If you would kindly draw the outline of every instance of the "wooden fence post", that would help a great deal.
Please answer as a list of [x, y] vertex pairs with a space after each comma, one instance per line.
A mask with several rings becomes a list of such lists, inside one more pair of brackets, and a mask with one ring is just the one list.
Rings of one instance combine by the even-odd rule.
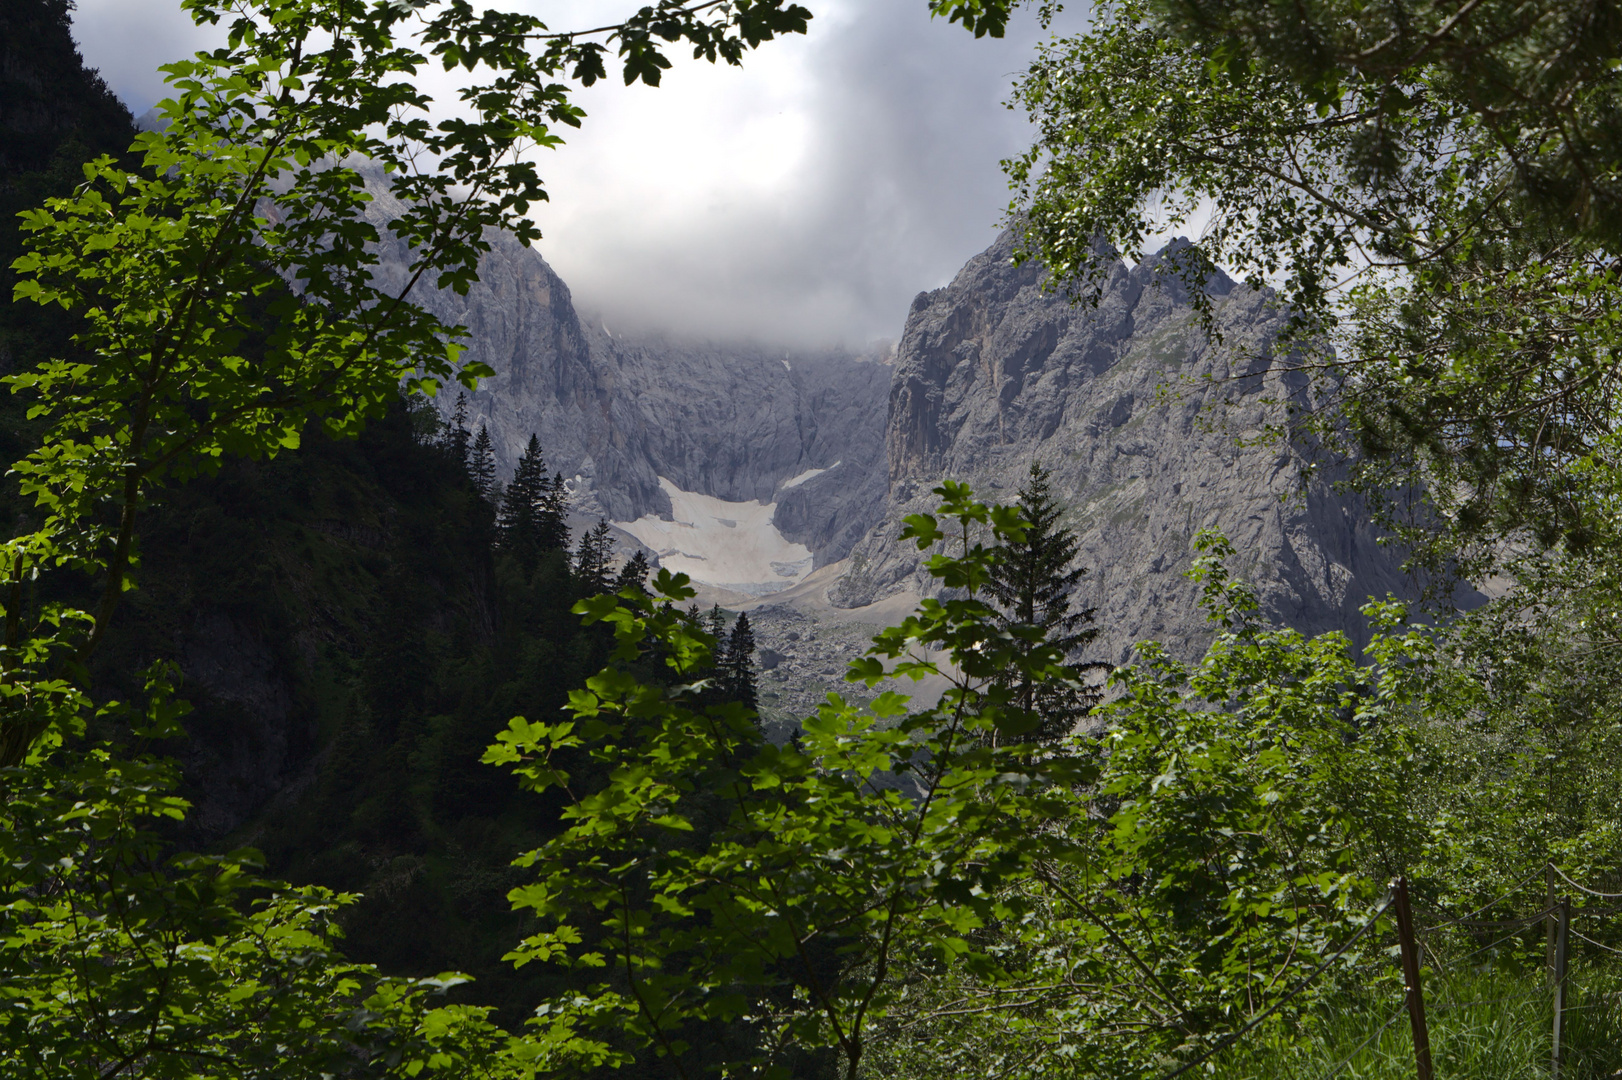
[[1562, 1062], [1562, 1018], [1564, 993], [1567, 971], [1571, 906], [1569, 897], [1564, 897], [1558, 902], [1558, 926], [1555, 940], [1553, 978], [1553, 1014], [1551, 1076], [1552, 1080], [1558, 1080]]
[[1421, 964], [1417, 941], [1415, 937], [1406, 881], [1406, 877], [1399, 877], [1393, 883], [1401, 956], [1406, 992], [1406, 1000], [1411, 1022], [1418, 1080], [1434, 1080], [1421, 982]]
[[1555, 954], [1558, 929], [1558, 918], [1554, 910], [1556, 903], [1556, 873], [1552, 863], [1546, 863], [1545, 875], [1546, 879], [1546, 907], [1551, 910], [1545, 921], [1546, 949], [1545, 954], [1545, 970], [1546, 978], [1552, 985], [1555, 975]]

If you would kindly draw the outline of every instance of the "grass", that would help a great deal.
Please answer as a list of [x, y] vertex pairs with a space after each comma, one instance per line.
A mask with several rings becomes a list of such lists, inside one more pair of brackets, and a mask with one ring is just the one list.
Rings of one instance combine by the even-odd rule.
[[[1537, 973], [1484, 970], [1434, 980], [1426, 985], [1427, 1019], [1436, 1080], [1547, 1080], [1551, 1072], [1552, 993]], [[1213, 1071], [1202, 1073], [1210, 1080], [1414, 1080], [1416, 1069], [1411, 1029], [1400, 991], [1335, 1000], [1292, 1038], [1281, 1037], [1269, 1045], [1256, 1044], [1220, 1055]], [[1573, 966], [1566, 993], [1561, 1080], [1601, 1080], [1622, 1076], [1622, 973], [1613, 966], [1604, 967]]]

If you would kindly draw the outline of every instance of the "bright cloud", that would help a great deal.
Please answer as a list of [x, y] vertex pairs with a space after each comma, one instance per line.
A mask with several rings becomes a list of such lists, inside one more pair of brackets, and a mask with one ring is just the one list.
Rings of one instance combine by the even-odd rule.
[[[815, 13], [810, 35], [769, 43], [737, 69], [679, 60], [659, 89], [620, 86], [614, 78], [578, 94], [589, 118], [564, 148], [538, 156], [553, 199], [538, 211], [542, 253], [570, 284], [579, 305], [622, 327], [803, 345], [841, 342], [858, 345], [898, 334], [912, 295], [945, 283], [964, 261], [992, 241], [1008, 196], [998, 160], [1021, 149], [1029, 135], [1022, 118], [1002, 107], [1014, 75], [1027, 61], [1040, 30], [1029, 17], [1001, 41], [975, 40], [959, 28], [930, 18], [925, 0], [805, 0]], [[169, 1], [80, 0], [75, 23], [83, 52], [138, 115], [162, 95], [156, 65], [217, 41], [219, 29], [198, 30]], [[534, 5], [554, 28], [598, 24], [636, 6], [629, 0], [554, 0]], [[432, 86], [441, 101], [452, 98], [448, 82]]]

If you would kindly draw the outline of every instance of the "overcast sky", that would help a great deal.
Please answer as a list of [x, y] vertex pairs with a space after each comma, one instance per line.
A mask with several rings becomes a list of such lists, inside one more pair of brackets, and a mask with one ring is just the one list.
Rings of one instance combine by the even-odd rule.
[[[1025, 146], [1027, 125], [1001, 104], [1042, 32], [1029, 14], [1002, 40], [974, 39], [960, 28], [929, 17], [926, 0], [802, 0], [815, 14], [809, 35], [767, 44], [739, 69], [679, 61], [658, 89], [599, 84], [576, 98], [590, 115], [565, 146], [538, 157], [553, 200], [538, 213], [541, 252], [569, 284], [581, 310], [599, 313], [611, 326], [807, 345], [841, 343], [858, 346], [898, 336], [912, 295], [941, 285], [993, 239], [1009, 194], [998, 161]], [[156, 66], [211, 42], [168, 0], [79, 0], [75, 26], [83, 54], [138, 116], [163, 94]], [[630, 10], [637, 0], [554, 0], [544, 5], [547, 21], [558, 29]]]

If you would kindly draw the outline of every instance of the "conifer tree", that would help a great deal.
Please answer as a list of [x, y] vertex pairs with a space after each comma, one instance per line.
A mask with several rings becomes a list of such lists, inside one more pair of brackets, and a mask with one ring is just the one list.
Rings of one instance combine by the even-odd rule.
[[499, 524], [502, 546], [515, 551], [536, 547], [536, 520], [545, 485], [545, 464], [540, 452], [538, 439], [532, 434], [529, 444], [517, 463], [512, 479], [505, 488], [499, 514]]
[[545, 482], [537, 516], [537, 531], [538, 541], [543, 550], [567, 550], [570, 542], [569, 528], [567, 522], [569, 495], [561, 472], [555, 472], [551, 480]]
[[486, 425], [481, 424], [480, 431], [473, 444], [469, 468], [470, 479], [482, 498], [492, 502], [496, 478], [496, 466], [492, 442]]
[[[1080, 545], [1072, 529], [1060, 524], [1064, 507], [1052, 495], [1049, 470], [1033, 461], [1026, 484], [1019, 489], [1019, 508], [1029, 525], [1022, 543], [1004, 543], [987, 589], [997, 611], [996, 623], [1009, 632], [1034, 628], [1081, 671], [1108, 670], [1109, 664], [1077, 662], [1075, 657], [1098, 636], [1093, 609], [1077, 607], [1076, 590], [1087, 569], [1074, 564]], [[1025, 677], [1010, 683], [1015, 705], [1039, 718], [1037, 729], [1024, 736], [1030, 741], [1053, 742], [1069, 734], [1094, 707], [1101, 696], [1099, 689], [1055, 680], [1038, 684]]]
[[548, 481], [545, 464], [537, 436], [532, 433], [528, 444], [515, 469], [513, 477], [502, 493], [498, 518], [500, 541], [503, 548], [525, 556], [547, 550], [567, 550], [569, 539], [566, 517], [567, 495], [560, 473]]
[[575, 560], [575, 575], [578, 586], [588, 595], [596, 595], [610, 590], [614, 580], [611, 574], [612, 543], [610, 529], [606, 519], [600, 518], [597, 524], [581, 537]]
[[694, 673], [695, 681], [708, 681], [708, 688], [703, 692], [702, 699], [709, 703], [716, 704], [730, 700], [725, 681], [725, 669], [728, 644], [725, 613], [717, 603], [706, 613], [701, 614], [696, 604], [690, 608], [688, 615], [694, 628], [709, 636], [713, 641], [710, 664], [701, 668], [695, 666]]
[[446, 433], [448, 447], [454, 459], [465, 468], [469, 465], [469, 451], [471, 434], [467, 427], [468, 415], [468, 404], [465, 392], [459, 392], [452, 414], [452, 423]]
[[620, 570], [615, 580], [614, 591], [618, 592], [628, 588], [634, 588], [646, 593], [646, 585], [651, 569], [646, 553], [638, 550]]
[[726, 646], [720, 661], [720, 680], [728, 698], [754, 710], [758, 708], [758, 695], [753, 658], [756, 647], [747, 613], [740, 613], [726, 641]]
[[413, 441], [422, 446], [445, 446], [448, 427], [437, 405], [429, 398], [419, 395], [402, 395], [402, 401], [409, 420]]
[[716, 640], [716, 651], [715, 660], [718, 667], [721, 663], [726, 637], [726, 618], [725, 613], [719, 604], [714, 604], [705, 618], [704, 630]]

